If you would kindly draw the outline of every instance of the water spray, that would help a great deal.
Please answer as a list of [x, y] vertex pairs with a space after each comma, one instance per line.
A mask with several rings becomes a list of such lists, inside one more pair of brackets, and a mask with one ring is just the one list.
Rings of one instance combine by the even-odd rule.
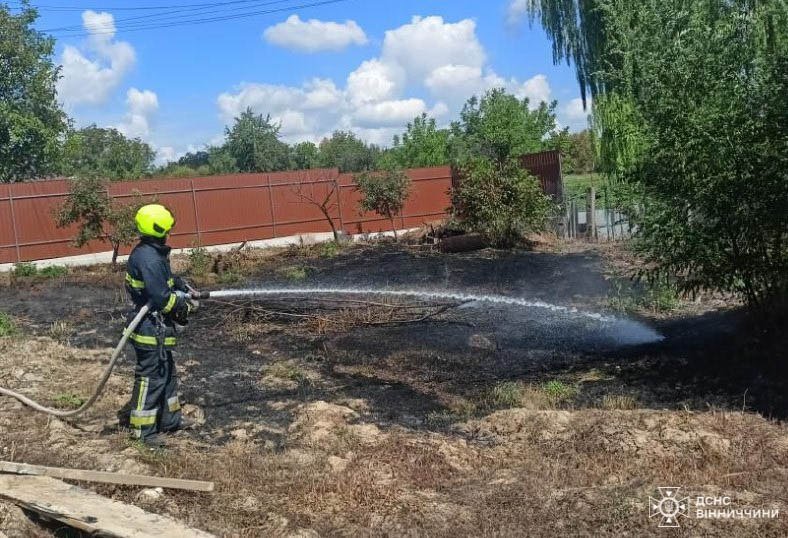
[[[576, 308], [551, 304], [541, 301], [531, 301], [520, 298], [497, 295], [480, 295], [443, 291], [415, 290], [397, 290], [354, 288], [306, 287], [302, 288], [264, 288], [221, 290], [208, 292], [190, 291], [191, 298], [195, 300], [241, 297], [255, 297], [293, 295], [333, 295], [382, 296], [412, 298], [424, 300], [448, 300], [463, 303], [486, 303], [495, 305], [545, 309], [556, 313], [582, 317], [606, 324], [634, 323], [633, 322], [597, 313], [583, 311]], [[121, 338], [111, 355], [110, 361], [102, 375], [94, 392], [88, 400], [77, 409], [71, 410], [61, 410], [47, 407], [21, 394], [6, 388], [0, 387], [0, 394], [14, 398], [37, 411], [61, 418], [70, 418], [82, 414], [95, 403], [103, 390], [131, 334], [150, 310], [150, 305], [144, 305], [124, 330]], [[628, 343], [638, 343], [659, 340], [663, 338], [651, 329], [640, 327], [638, 336]], [[628, 331], [634, 330], [631, 326]]]

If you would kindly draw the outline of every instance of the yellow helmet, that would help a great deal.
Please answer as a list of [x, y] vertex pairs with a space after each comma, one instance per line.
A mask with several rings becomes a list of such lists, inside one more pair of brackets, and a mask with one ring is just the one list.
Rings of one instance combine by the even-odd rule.
[[157, 204], [150, 204], [142, 207], [138, 210], [135, 217], [135, 221], [137, 229], [143, 236], [149, 236], [157, 238], [164, 238], [175, 224], [175, 219], [169, 210], [164, 206]]

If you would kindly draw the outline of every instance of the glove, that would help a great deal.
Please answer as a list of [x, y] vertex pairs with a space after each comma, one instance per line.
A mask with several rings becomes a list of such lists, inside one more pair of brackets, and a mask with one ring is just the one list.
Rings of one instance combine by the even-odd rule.
[[172, 320], [179, 325], [188, 325], [188, 317], [192, 310], [190, 297], [187, 293], [180, 291], [176, 291], [175, 294], [177, 298], [177, 305], [171, 313]]

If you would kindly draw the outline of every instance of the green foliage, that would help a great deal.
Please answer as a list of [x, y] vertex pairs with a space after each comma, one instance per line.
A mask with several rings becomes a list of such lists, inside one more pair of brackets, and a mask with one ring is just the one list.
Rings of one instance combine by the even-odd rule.
[[38, 268], [34, 263], [30, 262], [19, 262], [14, 264], [14, 266], [12, 274], [16, 277], [27, 277], [36, 276], [38, 273]]
[[65, 392], [67, 393], [62, 393], [56, 396], [55, 403], [59, 406], [65, 408], [78, 408], [85, 403], [86, 399], [84, 397], [73, 392]]
[[444, 165], [449, 163], [449, 140], [450, 132], [446, 129], [437, 129], [435, 119], [428, 117], [425, 112], [408, 124], [405, 132], [400, 136], [394, 136], [393, 147], [382, 157], [389, 167], [410, 168], [427, 167]]
[[495, 245], [505, 247], [512, 246], [522, 239], [523, 234], [543, 228], [551, 206], [549, 198], [543, 193], [539, 181], [522, 168], [516, 160], [511, 159], [502, 163], [484, 158], [476, 158], [467, 162], [461, 171], [462, 179], [458, 188], [453, 192], [455, 216], [470, 230], [482, 233]]
[[0, 337], [7, 337], [12, 336], [17, 333], [17, 329], [12, 317], [8, 314], [4, 312], [0, 311]]
[[302, 266], [286, 266], [279, 269], [278, 271], [280, 275], [288, 280], [296, 282], [302, 281], [306, 279], [308, 275], [307, 269]]
[[507, 381], [496, 384], [489, 392], [487, 399], [492, 407], [497, 408], [512, 408], [520, 406], [524, 397], [524, 390], [522, 384], [518, 382]]
[[615, 283], [609, 302], [610, 307], [623, 312], [632, 313], [648, 312], [655, 313], [664, 313], [673, 311], [679, 308], [681, 304], [679, 291], [674, 283], [669, 281], [660, 279], [652, 281], [644, 281], [642, 289], [631, 286], [626, 286], [619, 282]]
[[556, 130], [555, 110], [558, 102], [543, 103], [531, 111], [528, 98], [521, 100], [501, 89], [489, 90], [480, 100], [475, 96], [468, 100], [461, 113], [460, 121], [452, 124], [452, 155], [455, 162], [462, 163], [470, 159], [481, 157], [503, 163], [514, 157], [543, 150], [548, 147], [547, 139]]
[[693, 292], [705, 287], [740, 294], [752, 305], [788, 302], [788, 152], [788, 98], [788, 2], [646, 0], [635, 4], [615, 0], [571, 1], [543, 0], [531, 6], [554, 41], [556, 57], [573, 59], [582, 88], [594, 94], [594, 123], [600, 138], [603, 164], [620, 179], [641, 184], [648, 198], [639, 226], [638, 248], [648, 263], [650, 277], [674, 278], [681, 291]]
[[208, 167], [211, 174], [227, 174], [240, 172], [236, 159], [226, 146], [220, 147], [210, 147], [209, 152]]
[[57, 102], [55, 86], [58, 78], [58, 69], [52, 61], [55, 40], [34, 29], [33, 25], [38, 17], [37, 11], [24, 2], [18, 15], [11, 14], [6, 4], [0, 4], [0, 182], [11, 182], [43, 177], [55, 173], [59, 154], [60, 137], [67, 127], [66, 116]]
[[38, 272], [38, 274], [43, 277], [50, 278], [58, 278], [67, 275], [69, 271], [66, 266], [58, 265], [53, 265], [42, 268]]
[[380, 174], [362, 174], [356, 177], [357, 188], [363, 196], [360, 202], [361, 209], [365, 211], [372, 211], [390, 220], [395, 239], [398, 239], [394, 217], [401, 212], [408, 197], [410, 186], [410, 180], [406, 174], [400, 170], [392, 169]]
[[189, 274], [195, 276], [204, 276], [210, 271], [213, 260], [212, 256], [208, 252], [206, 248], [201, 246], [195, 246], [188, 251], [189, 267]]
[[318, 256], [321, 258], [334, 258], [341, 252], [342, 246], [336, 241], [329, 241], [318, 244]]
[[220, 273], [218, 277], [219, 284], [230, 285], [237, 284], [244, 281], [244, 277], [238, 273], [234, 271], [225, 271]]
[[291, 168], [298, 170], [317, 168], [319, 165], [319, 149], [313, 142], [302, 142], [292, 146], [290, 149], [290, 158]]
[[544, 392], [554, 404], [560, 403], [571, 399], [578, 393], [578, 389], [574, 385], [569, 385], [559, 380], [551, 380], [544, 384], [541, 387]]
[[336, 167], [342, 172], [357, 172], [374, 169], [381, 152], [375, 145], [368, 145], [351, 132], [337, 131], [329, 138], [325, 138], [320, 142], [318, 162], [321, 167], [330, 168]]
[[556, 148], [561, 150], [562, 162], [562, 172], [565, 174], [588, 174], [596, 171], [596, 141], [593, 131], [587, 129], [576, 133], [565, 133], [565, 143]]
[[279, 140], [279, 134], [280, 126], [271, 123], [270, 116], [257, 115], [248, 107], [239, 117], [235, 118], [235, 122], [232, 128], [226, 128], [226, 141], [223, 147], [227, 155], [233, 158], [239, 172], [268, 172], [285, 170], [289, 169], [289, 146]]
[[155, 154], [149, 145], [138, 138], [130, 139], [114, 128], [102, 128], [92, 125], [85, 128], [68, 132], [63, 148], [63, 164], [61, 170], [65, 176], [96, 177], [109, 180], [127, 180], [138, 179], [151, 173]]
[[75, 246], [81, 247], [93, 240], [106, 241], [111, 245], [113, 250], [112, 264], [116, 263], [120, 246], [131, 244], [138, 235], [134, 221], [135, 212], [145, 203], [138, 193], [133, 203], [124, 203], [114, 202], [108, 193], [106, 181], [93, 176], [70, 180], [70, 191], [66, 200], [57, 213], [57, 225], [62, 228], [76, 223], [78, 227], [74, 242]]

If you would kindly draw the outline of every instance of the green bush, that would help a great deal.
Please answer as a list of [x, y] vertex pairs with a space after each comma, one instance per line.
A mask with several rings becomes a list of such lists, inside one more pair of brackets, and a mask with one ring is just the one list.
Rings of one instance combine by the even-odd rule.
[[189, 265], [188, 273], [194, 276], [202, 276], [208, 273], [211, 267], [212, 262], [212, 258], [205, 247], [199, 246], [195, 246], [188, 251]]
[[550, 199], [543, 193], [538, 180], [523, 169], [514, 158], [501, 163], [486, 158], [476, 158], [468, 161], [462, 168], [462, 178], [458, 187], [453, 192], [455, 215], [468, 230], [482, 233], [492, 244], [502, 247], [509, 247], [519, 242], [526, 233], [543, 229], [551, 206]]
[[6, 337], [11, 336], [16, 333], [16, 326], [11, 316], [4, 312], [0, 312], [0, 337]]
[[400, 214], [409, 195], [410, 180], [406, 174], [400, 170], [392, 169], [383, 173], [374, 175], [365, 173], [356, 177], [357, 187], [363, 196], [360, 203], [362, 209], [366, 211], [373, 211], [379, 215], [387, 218], [390, 222], [395, 239], [398, 239], [394, 217]]
[[337, 256], [341, 250], [341, 246], [335, 241], [328, 241], [320, 244], [318, 248], [319, 257], [324, 258], [333, 258]]
[[67, 267], [58, 265], [44, 267], [37, 272], [41, 276], [49, 278], [56, 278], [61, 277], [67, 275], [69, 271]]
[[14, 265], [13, 271], [13, 275], [17, 277], [29, 277], [38, 275], [38, 270], [37, 266], [33, 263], [29, 262], [19, 262]]

